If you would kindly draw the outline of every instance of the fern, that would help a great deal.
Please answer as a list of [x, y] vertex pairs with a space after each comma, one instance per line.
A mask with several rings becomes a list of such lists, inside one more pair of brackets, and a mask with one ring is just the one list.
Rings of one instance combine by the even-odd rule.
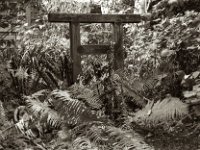
[[[60, 149], [67, 148], [72, 150], [83, 149], [93, 150], [98, 149], [105, 149], [104, 147], [110, 146], [114, 149], [138, 149], [138, 147], [147, 148], [151, 149], [138, 134], [128, 131], [123, 131], [123, 130], [98, 121], [96, 114], [92, 115], [91, 110], [81, 101], [72, 97], [70, 92], [66, 90], [56, 90], [49, 92], [46, 90], [41, 90], [29, 96], [25, 96], [26, 101], [29, 112], [29, 116], [33, 116], [32, 124], [41, 126], [41, 125], [46, 123], [54, 127], [60, 127], [68, 129], [65, 134], [60, 141], [56, 141], [59, 143], [53, 145], [54, 149]], [[31, 123], [28, 119], [28, 125], [26, 124], [26, 120], [22, 119], [16, 124], [23, 134], [27, 136], [33, 138], [34, 134], [30, 124]], [[79, 98], [85, 98], [89, 97], [93, 99], [94, 93], [87, 89], [90, 94], [86, 94], [78, 93]], [[70, 133], [70, 140], [68, 136], [64, 136]], [[67, 143], [72, 140], [72, 143]], [[64, 140], [66, 143], [63, 143]], [[70, 127], [70, 131], [68, 127]], [[68, 125], [74, 125], [72, 126]]]
[[69, 88], [69, 90], [72, 96], [76, 97], [76, 98], [81, 100], [82, 101], [88, 106], [92, 109], [100, 109], [102, 106], [102, 102], [100, 98], [100, 96], [99, 96], [92, 90], [86, 87], [81, 84], [75, 84]]
[[43, 103], [38, 100], [39, 99], [34, 99], [31, 97], [27, 97], [27, 98], [26, 102], [28, 107], [33, 114], [35, 118], [39, 119], [42, 122], [46, 122], [53, 127], [59, 127], [61, 124], [61, 118], [55, 110], [51, 109], [47, 103], [43, 102]]
[[[78, 133], [78, 129], [77, 131], [76, 129], [76, 134], [78, 134], [79, 135], [69, 136], [71, 132], [70, 130], [66, 130], [66, 128], [63, 128], [63, 130], [59, 131], [59, 139], [56, 140], [54, 146], [53, 146], [55, 150], [61, 150], [65, 148], [69, 149], [70, 150], [82, 150], [80, 149], [87, 150], [93, 150], [97, 148], [97, 146], [90, 137], [92, 135], [88, 135], [84, 134], [86, 130], [85, 129], [89, 127], [90, 127], [91, 124], [90, 123], [88, 127], [85, 123], [85, 125], [82, 125], [81, 126], [81, 130], [83, 131], [79, 131], [82, 134]], [[73, 129], [72, 133], [75, 133], [75, 129], [74, 131]], [[82, 128], [83, 126], [85, 127], [83, 128]], [[61, 139], [63, 140], [58, 140]], [[70, 136], [70, 140], [69, 138]]]
[[33, 130], [29, 128], [29, 120], [24, 120], [23, 117], [20, 121], [15, 124], [15, 127], [24, 135], [30, 139], [35, 138], [36, 138], [37, 135], [33, 132]]
[[40, 90], [32, 94], [30, 95], [32, 96], [25, 96], [25, 98], [32, 98], [30, 97], [35, 98], [36, 98], [36, 99], [42, 96], [46, 93], [47, 93], [47, 90], [45, 89], [41, 90]]
[[83, 137], [81, 136], [85, 137], [92, 143], [98, 147], [102, 147], [104, 149], [103, 147], [106, 147], [108, 148], [109, 145], [112, 145], [112, 149], [119, 150], [136, 149], [140, 150], [141, 149], [149, 149], [149, 150], [153, 149], [152, 147], [145, 143], [144, 139], [137, 133], [131, 130], [127, 131], [123, 131], [122, 129], [100, 123], [94, 122], [93, 122], [86, 124], [82, 124], [79, 126], [75, 127], [72, 131], [72, 133], [77, 134], [74, 136]]
[[[26, 100], [27, 106], [30, 112], [29, 114], [32, 113], [33, 117], [42, 123], [47, 123], [53, 127], [58, 127], [63, 123], [68, 125], [72, 125], [81, 124], [79, 123], [95, 120], [93, 121], [98, 120], [96, 114], [92, 114], [90, 109], [86, 107], [86, 105], [82, 102], [77, 99], [73, 99], [68, 91], [56, 90], [52, 91], [48, 96], [48, 90], [41, 90], [29, 96], [23, 96]], [[44, 99], [45, 93], [47, 97]], [[42, 99], [43, 103], [39, 100]]]
[[121, 87], [121, 91], [120, 92], [127, 96], [134, 98], [131, 100], [136, 104], [143, 107], [145, 106], [146, 102], [143, 98], [143, 97], [140, 93], [140, 89], [138, 89], [139, 86], [138, 85], [132, 86], [127, 80], [123, 80], [123, 78], [122, 78], [118, 75], [114, 75], [113, 77], [113, 81], [116, 82], [118, 87]]
[[2, 124], [3, 125], [5, 123], [6, 119], [5, 111], [3, 105], [3, 104], [0, 100], [0, 123], [1, 121], [0, 126], [0, 128]]
[[[62, 119], [60, 115], [54, 110], [50, 108], [50, 106], [46, 101], [42, 102], [39, 99], [39, 97], [43, 96], [43, 93], [47, 91], [45, 90], [41, 90], [29, 96], [24, 96], [27, 106], [25, 107], [21, 107], [20, 105], [20, 108], [23, 108], [24, 113], [22, 117], [21, 115], [15, 126], [23, 135], [24, 135], [30, 139], [35, 138], [38, 136], [43, 134], [48, 128], [47, 127], [59, 129], [62, 123]], [[20, 114], [16, 114], [14, 115], [18, 115]]]
[[98, 95], [97, 95], [91, 90], [87, 88], [84, 88], [80, 94], [76, 96], [78, 97], [76, 98], [83, 100], [86, 104], [87, 105], [91, 107], [93, 109], [100, 109], [102, 107], [102, 103]]
[[105, 128], [103, 124], [101, 123], [95, 122], [91, 122], [89, 123], [84, 123], [76, 127], [72, 130], [72, 133], [75, 135], [73, 136], [77, 138], [81, 137], [85, 137], [91, 144], [92, 146], [93, 144], [93, 149], [98, 147], [98, 149], [102, 149], [99, 147], [103, 147], [108, 144], [108, 138], [106, 133], [105, 135]]
[[171, 97], [170, 98], [166, 98], [163, 100], [161, 101], [157, 101], [154, 105], [153, 103], [149, 103], [141, 110], [136, 113], [134, 118], [136, 121], [137, 122], [146, 125], [144, 124], [149, 124], [156, 125], [159, 123], [167, 123], [167, 122], [179, 119], [188, 114], [188, 105], [182, 102], [179, 98]]
[[127, 72], [120, 69], [121, 70], [117, 70], [112, 76], [112, 80], [116, 83], [118, 87], [121, 87], [121, 93], [122, 93], [127, 96], [133, 98], [132, 101], [136, 104], [143, 107], [145, 106], [146, 102], [143, 98], [143, 95], [141, 93], [143, 85], [142, 83], [137, 81], [137, 80], [131, 78], [129, 74]]
[[83, 122], [88, 120], [89, 118], [90, 120], [91, 114], [90, 109], [85, 106], [85, 104], [77, 99], [75, 99], [71, 98], [69, 93], [68, 91], [56, 90], [52, 92], [52, 96], [53, 96], [58, 100], [54, 103], [55, 107], [55, 111], [56, 109], [60, 115], [64, 117], [65, 123], [70, 124], [76, 125], [75, 124]]
[[28, 84], [29, 88], [34, 89], [35, 89], [36, 84], [38, 87], [39, 80], [40, 78], [37, 73], [36, 70], [35, 70], [31, 71], [31, 72], [29, 76], [29, 79]]
[[[73, 113], [76, 114], [83, 112], [86, 107], [85, 107], [83, 103], [76, 99], [72, 99], [70, 96], [69, 92], [68, 91], [56, 90], [51, 93], [56, 99], [60, 100], [60, 102], [62, 102], [67, 106], [65, 107], [67, 112], [68, 112], [68, 111]], [[57, 106], [56, 108], [58, 108]]]
[[18, 78], [19, 80], [23, 80], [27, 79], [29, 75], [28, 75], [27, 71], [29, 70], [26, 68], [24, 68], [20, 66], [21, 67], [17, 69], [16, 72], [14, 76]]
[[95, 142], [95, 145], [105, 145], [107, 144], [109, 139], [108, 138], [106, 135], [106, 125], [102, 123], [95, 122], [91, 122], [88, 127], [88, 124], [87, 127], [86, 126], [84, 133], [83, 131], [83, 135], [84, 135], [90, 139], [94, 144]]
[[70, 149], [73, 150], [87, 150], [85, 149], [90, 150], [95, 150], [94, 147], [94, 146], [90, 141], [88, 138], [84, 137], [79, 137], [75, 139], [72, 144]]
[[140, 135], [133, 131], [132, 130], [128, 131], [124, 131], [119, 128], [114, 127], [110, 126], [109, 125], [107, 132], [108, 130], [109, 136], [109, 137], [113, 139], [114, 140], [113, 143], [114, 148], [112, 149], [121, 150], [134, 149], [138, 150], [145, 149], [153, 150], [153, 147], [149, 146]]

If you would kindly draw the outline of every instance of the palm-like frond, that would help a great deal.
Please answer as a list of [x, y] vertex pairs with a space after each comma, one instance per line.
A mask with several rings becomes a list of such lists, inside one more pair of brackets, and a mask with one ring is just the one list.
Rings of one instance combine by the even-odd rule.
[[165, 98], [165, 99], [161, 101], [157, 101], [155, 104], [151, 103], [149, 103], [141, 110], [136, 113], [135, 118], [136, 121], [141, 123], [144, 124], [148, 122], [149, 123], [155, 125], [161, 122], [162, 122], [166, 123], [170, 121], [179, 119], [184, 116], [188, 114], [188, 105], [184, 103], [178, 98], [171, 97], [169, 98]]

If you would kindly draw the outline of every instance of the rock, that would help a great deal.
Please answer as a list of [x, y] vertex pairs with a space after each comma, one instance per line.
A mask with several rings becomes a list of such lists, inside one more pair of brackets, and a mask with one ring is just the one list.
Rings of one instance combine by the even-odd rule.
[[190, 98], [195, 97], [197, 93], [194, 91], [184, 91], [183, 94], [185, 98]]

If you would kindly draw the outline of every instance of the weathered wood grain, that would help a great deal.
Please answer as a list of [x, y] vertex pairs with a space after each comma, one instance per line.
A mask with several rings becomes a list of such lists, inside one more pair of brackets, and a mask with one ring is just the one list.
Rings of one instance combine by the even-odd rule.
[[124, 59], [123, 44], [123, 27], [121, 23], [114, 23], [113, 26], [113, 38], [115, 43], [114, 48], [114, 70], [116, 70], [124, 67]]
[[136, 23], [141, 22], [144, 18], [139, 15], [135, 14], [101, 14], [75, 14], [57, 13], [50, 13], [49, 15], [48, 13], [48, 18], [49, 22], [72, 22], [89, 23], [111, 23], [115, 22], [132, 23]]
[[81, 72], [81, 55], [98, 54], [108, 54], [112, 52], [110, 45], [81, 45], [80, 42], [80, 23], [112, 23], [113, 25], [113, 41], [115, 42], [114, 49], [114, 69], [116, 70], [124, 67], [124, 61], [123, 40], [123, 28], [122, 24], [125, 23], [138, 23], [146, 19], [149, 19], [144, 16], [142, 16], [134, 14], [85, 14], [70, 14], [62, 13], [64, 14], [54, 13], [50, 13], [49, 15], [48, 13], [48, 18], [49, 22], [55, 22], [70, 23], [70, 29], [71, 51], [71, 57], [73, 61], [73, 82], [75, 82], [76, 81], [78, 76]]
[[27, 21], [28, 25], [31, 25], [32, 18], [31, 13], [32, 9], [31, 4], [28, 4], [26, 7], [26, 23]]
[[71, 56], [73, 64], [73, 81], [76, 81], [78, 76], [81, 72], [81, 56], [78, 52], [78, 48], [80, 45], [80, 24], [78, 23], [70, 23], [70, 42], [71, 52]]
[[82, 45], [78, 47], [78, 52], [82, 55], [98, 54], [108, 54], [110, 50], [110, 45]]

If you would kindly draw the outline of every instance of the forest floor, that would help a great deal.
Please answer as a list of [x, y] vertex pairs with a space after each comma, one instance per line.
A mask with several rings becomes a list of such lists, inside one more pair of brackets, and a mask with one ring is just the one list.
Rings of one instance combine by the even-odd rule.
[[139, 129], [140, 127], [137, 129], [136, 128], [137, 132], [144, 136], [147, 143], [155, 148], [155, 150], [200, 150], [200, 134], [198, 126], [196, 123], [192, 124], [185, 124], [181, 127], [178, 129], [174, 129], [174, 131], [171, 131], [171, 133], [165, 131], [160, 127], [152, 129], [148, 129], [144, 130], [145, 129]]

